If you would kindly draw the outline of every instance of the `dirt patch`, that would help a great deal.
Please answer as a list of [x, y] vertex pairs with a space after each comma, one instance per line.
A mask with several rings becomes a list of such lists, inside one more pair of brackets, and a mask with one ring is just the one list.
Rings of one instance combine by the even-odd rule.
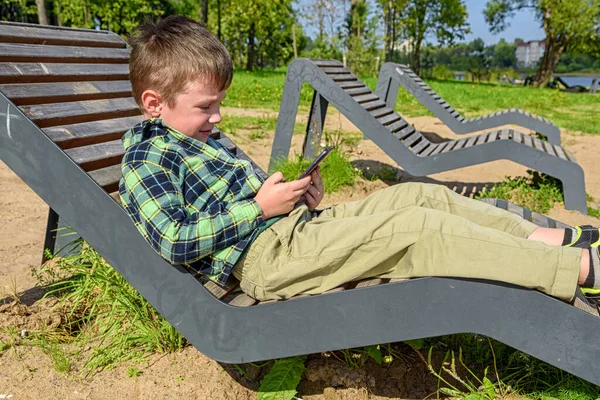
[[[64, 399], [149, 398], [172, 399], [254, 399], [263, 371], [249, 365], [243, 365], [244, 375], [233, 366], [219, 364], [189, 347], [175, 354], [153, 356], [147, 365], [140, 365], [141, 375], [135, 378], [128, 377], [126, 364], [109, 371], [103, 371], [90, 378], [80, 377], [77, 373], [65, 375], [56, 371], [49, 357], [36, 347], [18, 346], [0, 353], [0, 395], [12, 395], [15, 400], [51, 397]], [[0, 236], [0, 293], [16, 290], [22, 294], [22, 304], [13, 304], [7, 294], [0, 295], [0, 325], [26, 331], [55, 326], [60, 320], [60, 313], [52, 310], [52, 300], [33, 304], [41, 296], [30, 270], [40, 263], [48, 206], [1, 162], [0, 162], [0, 223], [5, 234]], [[394, 361], [388, 368], [371, 363], [359, 370], [352, 370], [334, 358], [315, 355], [309, 358], [307, 371], [299, 388], [301, 398], [314, 400], [331, 399], [379, 399], [424, 398], [436, 390], [437, 382], [425, 369], [421, 361], [407, 353], [405, 358]], [[445, 184], [460, 193], [468, 195], [484, 185], [502, 181], [505, 176], [526, 175], [526, 167], [507, 161], [499, 161], [422, 177], [409, 176], [370, 140], [362, 140], [350, 156], [357, 167], [392, 171], [402, 181], [421, 181]], [[600, 178], [593, 173], [600, 136], [583, 135], [562, 131], [565, 146], [573, 152], [586, 172], [587, 191], [594, 197], [600, 199]], [[254, 141], [242, 132], [231, 138], [264, 169], [268, 168], [273, 133]], [[359, 181], [357, 185], [326, 196], [323, 206], [359, 199], [392, 183], [378, 179], [373, 181]], [[434, 142], [458, 138], [436, 119], [429, 116], [408, 119]], [[550, 216], [567, 223], [600, 225], [599, 220], [557, 207], [550, 211]], [[326, 127], [333, 130], [358, 131], [351, 123], [335, 111], [329, 111]], [[227, 108], [223, 113], [256, 116], [277, 114], [269, 110], [243, 110]], [[303, 139], [302, 135], [293, 135], [292, 154], [299, 154]]]

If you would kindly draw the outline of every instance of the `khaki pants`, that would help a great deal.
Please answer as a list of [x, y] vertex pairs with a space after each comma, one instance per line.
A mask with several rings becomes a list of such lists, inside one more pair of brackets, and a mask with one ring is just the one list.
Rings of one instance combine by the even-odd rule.
[[300, 294], [318, 294], [347, 282], [371, 277], [394, 278], [408, 278], [428, 276], [477, 278], [501, 281], [539, 290], [569, 302], [575, 293], [580, 266], [581, 249], [553, 246], [525, 239], [536, 229], [536, 225], [506, 211], [457, 194], [443, 186], [415, 183], [403, 183], [374, 193], [363, 200], [330, 207], [317, 216], [304, 206], [297, 208], [258, 236], [235, 267], [233, 273], [241, 282], [242, 291], [259, 300], [284, 299]]

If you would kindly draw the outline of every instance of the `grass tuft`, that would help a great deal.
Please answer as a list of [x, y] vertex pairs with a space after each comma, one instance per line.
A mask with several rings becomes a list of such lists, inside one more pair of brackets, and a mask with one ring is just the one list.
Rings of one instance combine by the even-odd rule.
[[530, 209], [539, 213], [546, 213], [557, 203], [563, 203], [562, 185], [560, 181], [547, 175], [541, 174], [536, 171], [528, 170], [529, 177], [507, 177], [502, 183], [494, 184], [491, 189], [478, 193], [476, 198], [497, 198], [504, 199]]
[[[330, 154], [320, 166], [324, 185], [326, 193], [332, 193], [344, 186], [350, 186], [354, 184], [358, 175], [351, 163], [348, 160], [348, 156], [337, 148], [330, 153]], [[281, 171], [288, 181], [297, 179], [310, 164], [312, 160], [306, 159], [298, 154], [295, 159], [289, 160], [282, 160], [275, 163], [275, 171]]]

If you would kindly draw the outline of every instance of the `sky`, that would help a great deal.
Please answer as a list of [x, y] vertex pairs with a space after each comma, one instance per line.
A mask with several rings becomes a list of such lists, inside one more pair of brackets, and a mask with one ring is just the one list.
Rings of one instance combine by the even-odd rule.
[[536, 40], [541, 40], [545, 38], [545, 34], [539, 23], [532, 12], [528, 10], [520, 11], [510, 20], [510, 26], [500, 33], [496, 35], [490, 33], [487, 23], [485, 21], [483, 13], [487, 1], [483, 0], [465, 0], [467, 11], [469, 15], [468, 19], [472, 33], [467, 36], [465, 40], [470, 41], [478, 37], [482, 38], [486, 44], [495, 44], [502, 38], [511, 43], [516, 38], [520, 38], [525, 41]]

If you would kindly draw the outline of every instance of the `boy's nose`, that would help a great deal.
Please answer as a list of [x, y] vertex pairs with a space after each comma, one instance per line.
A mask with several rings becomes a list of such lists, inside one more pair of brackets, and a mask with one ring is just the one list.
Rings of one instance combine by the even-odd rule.
[[211, 115], [209, 122], [213, 124], [218, 124], [222, 120], [221, 116], [220, 111]]

